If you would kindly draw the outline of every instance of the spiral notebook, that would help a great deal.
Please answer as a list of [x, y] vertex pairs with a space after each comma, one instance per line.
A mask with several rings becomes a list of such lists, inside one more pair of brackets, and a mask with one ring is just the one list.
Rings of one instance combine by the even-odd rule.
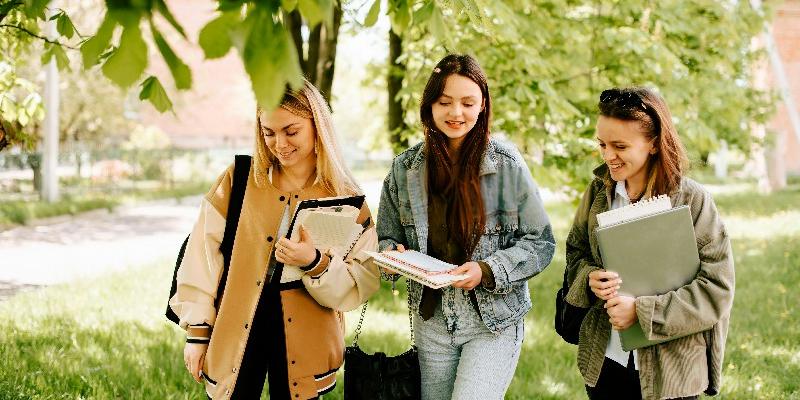
[[[623, 282], [618, 292], [632, 297], [663, 294], [681, 287], [694, 279], [699, 269], [700, 263], [690, 210], [688, 206], [672, 207], [668, 196], [662, 195], [597, 215], [599, 227], [595, 231], [602, 259], [606, 270], [617, 272]], [[627, 351], [660, 343], [668, 340], [648, 340], [638, 322], [631, 327], [619, 333], [624, 351]]]
[[380, 265], [394, 270], [408, 278], [435, 289], [444, 287], [469, 277], [467, 274], [453, 274], [451, 273], [457, 266], [413, 250], [407, 250], [403, 252], [395, 251], [378, 252], [366, 251], [368, 255], [372, 256], [374, 261]]

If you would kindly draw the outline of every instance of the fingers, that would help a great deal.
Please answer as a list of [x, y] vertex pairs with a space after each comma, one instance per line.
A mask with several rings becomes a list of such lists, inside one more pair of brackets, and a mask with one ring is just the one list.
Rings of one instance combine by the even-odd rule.
[[304, 242], [311, 243], [312, 241], [311, 235], [309, 233], [302, 224], [300, 227], [300, 242]]
[[613, 287], [615, 288], [611, 288], [600, 290], [592, 289], [593, 293], [599, 298], [602, 300], [608, 300], [613, 298], [617, 296], [618, 292], [617, 291], [618, 287]]
[[405, 250], [405, 248], [403, 244], [397, 244], [396, 246], [396, 250], [400, 252], [404, 252]]
[[612, 298], [607, 301], [606, 302], [604, 306], [607, 309], [615, 306], [621, 302], [621, 301], [620, 297], [616, 297]]

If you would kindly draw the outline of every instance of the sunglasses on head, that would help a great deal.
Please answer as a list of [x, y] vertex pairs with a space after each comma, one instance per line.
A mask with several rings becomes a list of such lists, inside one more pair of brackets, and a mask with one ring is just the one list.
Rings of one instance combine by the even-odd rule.
[[639, 108], [644, 111], [646, 111], [647, 107], [638, 94], [631, 91], [624, 91], [617, 89], [607, 89], [602, 92], [600, 96], [600, 103], [613, 104], [622, 108]]

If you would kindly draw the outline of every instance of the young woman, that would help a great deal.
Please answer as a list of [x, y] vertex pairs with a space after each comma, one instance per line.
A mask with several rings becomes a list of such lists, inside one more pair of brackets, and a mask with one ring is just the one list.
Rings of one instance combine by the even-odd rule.
[[[604, 164], [594, 170], [595, 177], [583, 196], [568, 237], [566, 254], [569, 291], [565, 300], [576, 307], [590, 308], [581, 326], [578, 353], [578, 364], [590, 399], [644, 398], [651, 399], [697, 398], [702, 392], [713, 395], [719, 392], [723, 355], [734, 291], [734, 270], [730, 242], [710, 194], [699, 184], [683, 175], [686, 167], [685, 153], [664, 100], [652, 90], [645, 88], [608, 89], [601, 94], [596, 134]], [[695, 279], [681, 288], [660, 295], [633, 297], [617, 295], [620, 279], [616, 273], [604, 270], [594, 231], [597, 226], [596, 214], [663, 193], [670, 196], [673, 206], [688, 205], [692, 216], [701, 266]], [[637, 319], [649, 339], [676, 339], [630, 352], [623, 352], [617, 331], [630, 327]]]
[[[301, 200], [355, 194], [361, 192], [342, 160], [327, 103], [312, 85], [307, 81], [301, 91], [287, 92], [279, 108], [268, 112], [258, 109], [254, 156], [243, 203], [224, 293], [218, 309], [214, 307], [223, 261], [219, 248], [225, 227], [225, 220], [232, 183], [232, 166], [225, 171], [203, 199], [200, 216], [192, 232], [177, 277], [177, 292], [170, 302], [188, 336], [184, 357], [187, 369], [198, 382], [204, 378], [207, 395], [214, 399], [251, 399], [260, 397], [268, 371], [270, 397], [280, 399], [313, 399], [333, 389], [344, 352], [342, 311], [356, 308], [378, 289], [380, 280], [377, 268], [363, 252], [378, 248], [375, 227], [369, 223], [347, 258], [323, 248], [315, 248], [307, 232], [301, 232], [301, 239], [292, 241], [285, 238], [295, 207]], [[357, 222], [366, 225], [370, 214], [365, 202]]]
[[550, 262], [555, 246], [551, 228], [535, 183], [524, 160], [513, 145], [490, 139], [491, 102], [486, 76], [473, 58], [465, 55], [448, 55], [437, 64], [424, 90], [420, 112], [426, 140], [397, 156], [384, 183], [378, 214], [378, 235], [380, 250], [413, 249], [460, 266], [455, 272], [468, 274], [469, 278], [437, 291], [408, 280], [408, 288], [421, 369], [423, 399], [502, 399], [513, 377], [523, 340], [523, 318], [532, 306], [526, 281], [541, 272]]

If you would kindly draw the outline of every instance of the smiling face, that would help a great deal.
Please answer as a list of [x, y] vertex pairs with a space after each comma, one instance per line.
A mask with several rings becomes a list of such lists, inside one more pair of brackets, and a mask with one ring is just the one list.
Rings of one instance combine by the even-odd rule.
[[642, 188], [646, 179], [648, 160], [651, 154], [655, 154], [655, 149], [653, 145], [654, 140], [643, 133], [640, 121], [628, 121], [610, 117], [600, 116], [596, 128], [596, 136], [604, 162], [608, 165], [612, 179], [616, 181], [626, 181], [638, 188]]
[[278, 108], [269, 115], [262, 115], [259, 119], [261, 133], [267, 147], [271, 153], [278, 161], [282, 167], [289, 168], [306, 163], [315, 163], [316, 159], [314, 151], [314, 147], [316, 136], [312, 120], [298, 116], [282, 108]]
[[472, 79], [454, 73], [446, 79], [445, 86], [441, 96], [431, 105], [432, 116], [436, 129], [445, 134], [448, 138], [452, 147], [458, 147], [466, 135], [474, 127], [483, 108], [483, 97], [480, 87]]

